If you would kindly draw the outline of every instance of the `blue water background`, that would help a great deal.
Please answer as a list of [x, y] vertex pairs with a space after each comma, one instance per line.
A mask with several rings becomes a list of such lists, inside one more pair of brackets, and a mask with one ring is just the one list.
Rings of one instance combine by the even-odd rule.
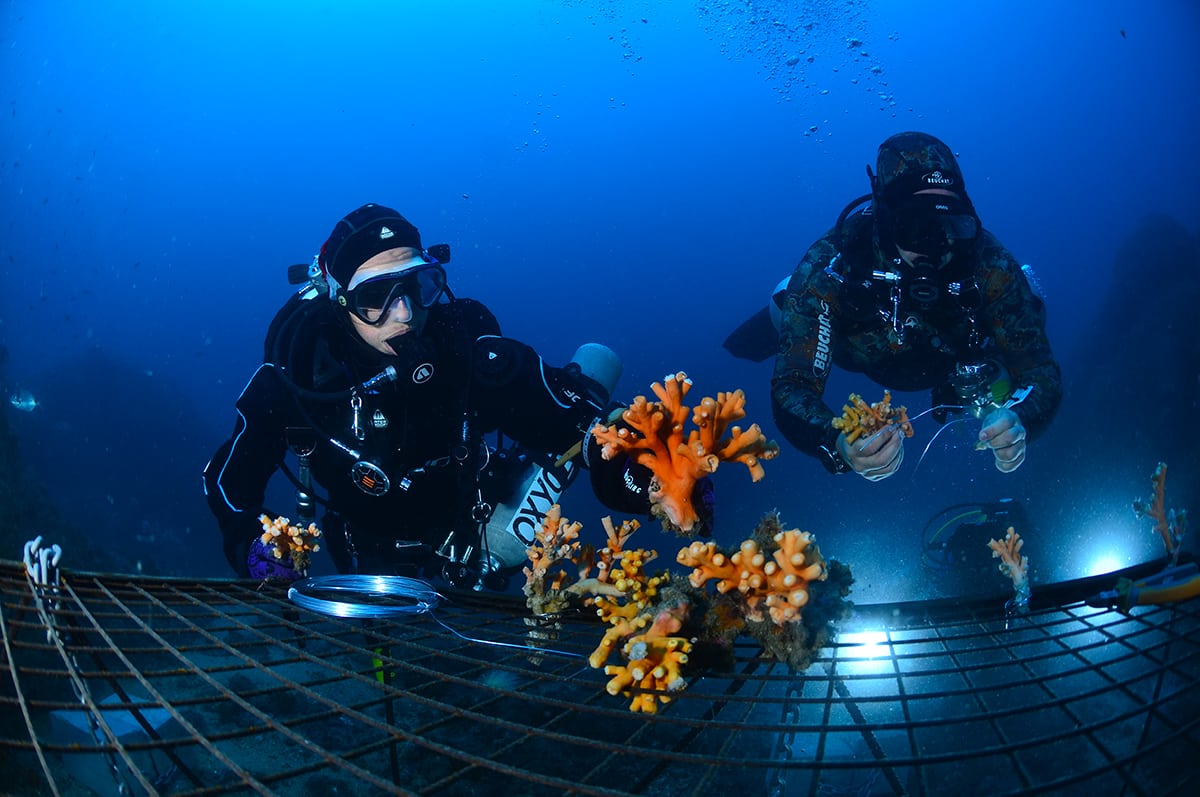
[[[1200, 8], [1190, 0], [1135, 2], [525, 2], [85, 2], [10, 0], [0, 7], [0, 107], [1, 340], [8, 351], [5, 389], [28, 388], [43, 401], [36, 413], [8, 412], [29, 460], [67, 515], [128, 558], [163, 572], [225, 575], [217, 530], [201, 499], [199, 470], [233, 425], [232, 403], [260, 360], [265, 326], [289, 293], [285, 267], [310, 260], [338, 218], [366, 201], [396, 206], [420, 227], [425, 243], [452, 243], [451, 283], [458, 295], [484, 299], [510, 334], [562, 364], [583, 341], [605, 342], [625, 359], [617, 397], [627, 400], [676, 369], [692, 375], [697, 396], [743, 387], [749, 418], [779, 439], [770, 414], [770, 365], [736, 361], [720, 347], [725, 336], [756, 309], [849, 200], [867, 191], [864, 168], [885, 136], [907, 129], [931, 131], [955, 147], [983, 222], [1023, 261], [1035, 265], [1050, 307], [1049, 333], [1070, 385], [1061, 414], [1018, 473], [1003, 477], [970, 445], [975, 430], [942, 436], [918, 469], [915, 464], [936, 426], [920, 425], [901, 474], [879, 485], [829, 474], [787, 445], [757, 485], [735, 464], [718, 472], [718, 541], [734, 545], [771, 509], [816, 534], [826, 554], [851, 562], [860, 601], [929, 595], [919, 560], [922, 525], [944, 506], [1016, 497], [1030, 510], [1029, 548], [1036, 579], [1081, 575], [1155, 557], [1162, 545], [1128, 508], [1184, 426], [1148, 426], [1127, 446], [1112, 434], [1143, 422], [1088, 383], [1098, 365], [1081, 355], [1097, 328], [1123, 322], [1103, 312], [1118, 252], [1148, 214], [1167, 214], [1195, 236], [1200, 220], [1197, 87]], [[582, 485], [566, 495], [564, 512], [598, 535], [601, 510]], [[838, 374], [826, 395], [836, 407], [852, 389], [876, 399], [881, 391], [861, 377]], [[1123, 382], [1156, 381], [1160, 376], [1136, 361], [1100, 363]], [[677, 542], [650, 530], [640, 543], [671, 555]], [[1196, 475], [1196, 455], [1186, 447], [1171, 472]], [[915, 412], [928, 406], [928, 395], [898, 396]]]

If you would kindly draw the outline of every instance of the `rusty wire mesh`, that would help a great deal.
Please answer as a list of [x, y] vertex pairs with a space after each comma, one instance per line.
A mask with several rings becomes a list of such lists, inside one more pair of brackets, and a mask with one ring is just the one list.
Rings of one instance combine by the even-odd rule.
[[[0, 790], [21, 794], [115, 792], [208, 795], [355, 795], [382, 794], [482, 795], [627, 794], [708, 795], [735, 788], [748, 795], [911, 794], [1191, 794], [1200, 782], [1200, 600], [1135, 609], [1128, 615], [1075, 603], [1042, 607], [1009, 623], [989, 604], [904, 604], [859, 607], [834, 644], [806, 672], [795, 675], [748, 644], [737, 648], [733, 672], [701, 675], [656, 715], [629, 713], [626, 698], [607, 695], [604, 675], [586, 665], [602, 627], [583, 618], [563, 618], [557, 628], [530, 628], [522, 603], [499, 595], [456, 594], [430, 612], [380, 619], [342, 619], [299, 609], [282, 592], [235, 581], [195, 581], [68, 573], [59, 589], [37, 595], [17, 562], [1, 562], [0, 595], [4, 644], [0, 718]], [[551, 651], [537, 654], [527, 648], [533, 631]]]

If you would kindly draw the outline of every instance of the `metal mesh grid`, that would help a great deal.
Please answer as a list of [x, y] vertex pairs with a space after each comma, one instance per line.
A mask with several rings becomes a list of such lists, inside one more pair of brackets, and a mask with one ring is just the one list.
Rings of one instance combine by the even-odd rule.
[[[0, 767], [12, 792], [70, 794], [83, 783], [96, 791], [169, 794], [708, 795], [733, 787], [749, 794], [1191, 794], [1200, 782], [1200, 601], [1136, 608], [1129, 616], [1076, 603], [1036, 610], [1007, 624], [994, 604], [865, 606], [842, 628], [837, 641], [802, 675], [766, 659], [750, 643], [737, 647], [733, 673], [698, 677], [656, 715], [630, 714], [626, 700], [604, 692], [606, 677], [585, 663], [603, 628], [582, 618], [564, 620], [544, 655], [470, 640], [529, 644], [524, 604], [497, 595], [456, 595], [429, 614], [370, 620], [333, 618], [296, 608], [281, 591], [257, 591], [253, 583], [67, 574], [57, 594], [39, 606], [20, 564], [0, 561], [0, 610], [4, 644], [0, 718]], [[59, 634], [48, 634], [43, 612], [52, 617]]]

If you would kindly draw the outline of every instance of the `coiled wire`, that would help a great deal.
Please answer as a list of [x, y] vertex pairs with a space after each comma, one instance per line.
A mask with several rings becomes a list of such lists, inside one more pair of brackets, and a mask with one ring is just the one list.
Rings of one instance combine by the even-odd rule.
[[[326, 615], [347, 618], [378, 618], [427, 613], [444, 599], [428, 582], [411, 577], [380, 575], [334, 575], [308, 578], [297, 582], [289, 588], [288, 596], [291, 601], [304, 608]], [[345, 595], [347, 599], [343, 600], [323, 596], [329, 593]]]
[[[404, 615], [428, 614], [437, 623], [451, 633], [465, 641], [492, 646], [574, 658], [585, 658], [581, 654], [549, 648], [510, 643], [467, 636], [452, 627], [433, 614], [433, 609], [445, 598], [426, 581], [412, 577], [381, 575], [336, 575], [306, 578], [289, 587], [288, 598], [300, 607], [325, 615], [346, 618], [383, 618]], [[345, 594], [345, 600], [322, 597], [323, 593]]]

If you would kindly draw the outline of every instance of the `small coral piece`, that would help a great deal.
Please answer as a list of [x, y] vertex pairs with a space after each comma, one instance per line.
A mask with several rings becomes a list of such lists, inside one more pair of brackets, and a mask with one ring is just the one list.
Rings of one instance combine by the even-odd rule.
[[1015, 587], [1027, 582], [1027, 573], [1028, 561], [1027, 557], [1019, 554], [1024, 542], [1014, 528], [1010, 526], [1007, 530], [1005, 538], [1000, 541], [993, 539], [989, 540], [988, 546], [992, 551], [993, 558], [1000, 558], [999, 570], [1013, 581]]
[[281, 560], [290, 556], [294, 570], [305, 575], [311, 562], [311, 554], [320, 550], [320, 545], [315, 541], [323, 535], [318, 527], [311, 522], [306, 529], [292, 524], [287, 517], [279, 516], [273, 520], [264, 514], [258, 517], [263, 529], [261, 542], [272, 547], [274, 557]]
[[[686, 687], [683, 671], [694, 641], [678, 635], [691, 607], [684, 599], [663, 607], [659, 591], [671, 580], [667, 571], [652, 576], [645, 571], [646, 565], [657, 557], [656, 552], [641, 549], [625, 550], [625, 544], [640, 524], [634, 519], [615, 525], [610, 517], [602, 518], [608, 541], [601, 551], [591, 551], [578, 540], [581, 525], [563, 519], [558, 504], [546, 513], [534, 544], [526, 551], [532, 566], [525, 568], [527, 604], [537, 615], [529, 623], [531, 645], [538, 647], [555, 638], [558, 614], [577, 602], [592, 606], [608, 628], [588, 660], [590, 666], [612, 676], [606, 687], [610, 694], [631, 696], [630, 710], [655, 713], [658, 703], [670, 702], [671, 694]], [[619, 649], [627, 660], [626, 664], [607, 665], [612, 652]], [[562, 565], [576, 563], [580, 578], [572, 579]], [[594, 563], [598, 572], [595, 577], [587, 577]]]
[[800, 610], [808, 601], [808, 583], [826, 578], [825, 563], [815, 548], [806, 556], [805, 550], [813, 540], [813, 534], [794, 530], [780, 532], [774, 536], [775, 550], [765, 554], [754, 539], [743, 541], [738, 552], [729, 557], [718, 550], [714, 543], [696, 542], [678, 552], [677, 561], [694, 569], [689, 579], [693, 586], [698, 587], [715, 578], [718, 593], [738, 591], [745, 603], [747, 619], [762, 620], [759, 603], [766, 605], [772, 621], [779, 625], [800, 620]]
[[[671, 693], [683, 690], [687, 684], [682, 672], [694, 641], [678, 635], [691, 607], [683, 600], [663, 608], [657, 599], [660, 590], [670, 579], [665, 571], [653, 576], [647, 575], [644, 568], [655, 556], [653, 551], [638, 550], [620, 552], [620, 567], [612, 569], [609, 582], [621, 593], [619, 597], [599, 596], [595, 598], [597, 613], [609, 626], [600, 643], [589, 657], [590, 666], [597, 669], [603, 667], [606, 675], [612, 676], [606, 687], [609, 694], [631, 696], [630, 711], [655, 713], [659, 704], [671, 701]], [[609, 656], [619, 644], [628, 664], [605, 666]]]
[[861, 437], [869, 436], [889, 425], [896, 425], [906, 437], [912, 437], [914, 432], [907, 415], [906, 407], [902, 405], [895, 407], [891, 406], [891, 392], [885, 390], [882, 400], [873, 404], [867, 404], [858, 393], [850, 393], [849, 404], [843, 406], [843, 416], [832, 419], [832, 427], [845, 433], [847, 443], [853, 443]]
[[593, 669], [603, 666], [616, 643], [638, 633], [652, 622], [654, 613], [652, 605], [660, 587], [669, 580], [669, 574], [664, 572], [652, 577], [645, 574], [644, 565], [656, 557], [656, 552], [639, 549], [620, 553], [620, 567], [612, 569], [607, 583], [616, 593], [597, 595], [594, 600], [597, 614], [610, 626], [600, 643], [588, 659]]
[[[693, 533], [700, 518], [692, 502], [692, 492], [698, 480], [716, 471], [720, 461], [736, 461], [746, 465], [754, 482], [760, 480], [764, 474], [761, 461], [775, 457], [780, 449], [774, 441], [768, 441], [756, 423], [745, 429], [729, 424], [744, 417], [745, 396], [742, 390], [718, 393], [716, 398], [703, 398], [694, 412], [682, 402], [693, 384], [684, 372], [679, 372], [651, 385], [658, 402], [639, 395], [621, 415], [624, 425], [594, 426], [593, 435], [602, 448], [602, 456], [607, 460], [624, 451], [653, 472], [650, 494], [652, 510], [670, 528], [683, 533]], [[685, 436], [684, 427], [690, 413], [695, 427]]]
[[[604, 674], [612, 676], [605, 689], [612, 695], [624, 694], [631, 697], [630, 711], [635, 712], [657, 713], [657, 703], [669, 703], [673, 694], [685, 690], [687, 682], [681, 671], [688, 662], [694, 641], [675, 635], [682, 626], [681, 614], [686, 617], [686, 605], [660, 610], [646, 632], [630, 637], [622, 650], [629, 662], [625, 665], [607, 665]], [[637, 687], [636, 693], [630, 687]]]
[[1172, 563], [1176, 563], [1186, 527], [1186, 511], [1182, 510], [1167, 509], [1165, 505], [1165, 484], [1167, 464], [1159, 462], [1152, 477], [1153, 492], [1149, 501], [1134, 500], [1133, 505], [1134, 512], [1140, 517], [1145, 517], [1154, 521], [1154, 527], [1163, 540], [1167, 555], [1171, 558]]
[[[763, 516], [750, 538], [732, 552], [722, 550], [714, 544], [697, 542], [679, 551], [677, 561], [693, 568], [689, 581], [696, 620], [696, 636], [702, 646], [701, 653], [711, 655], [710, 645], [730, 650], [737, 635], [746, 632], [762, 645], [764, 656], [779, 660], [798, 672], [805, 670], [834, 632], [834, 624], [848, 615], [853, 605], [845, 599], [854, 580], [847, 566], [835, 560], [825, 562], [811, 533], [784, 528], [777, 512]], [[715, 595], [704, 590], [709, 582], [715, 586]]]
[[[597, 580], [603, 583], [608, 583], [614, 565], [622, 556], [624, 552], [624, 544], [628, 539], [640, 526], [640, 522], [635, 519], [624, 520], [619, 528], [613, 524], [611, 517], [605, 516], [600, 520], [606, 531], [607, 545], [596, 554], [596, 566], [598, 571]], [[587, 572], [581, 572], [581, 578], [586, 577]]]
[[[581, 543], [578, 536], [583, 524], [563, 518], [559, 504], [553, 504], [547, 512], [535, 536], [535, 542], [526, 550], [530, 565], [523, 570], [526, 580], [523, 590], [527, 598], [527, 604], [536, 616], [541, 617], [557, 615], [567, 608], [574, 598], [588, 588], [600, 593], [618, 594], [615, 589], [605, 587], [602, 583], [606, 577], [603, 562], [596, 562], [596, 553], [592, 547]], [[594, 563], [602, 567], [599, 579], [587, 578]], [[568, 572], [567, 565], [571, 565], [576, 571], [576, 576]]]
[[1028, 605], [1031, 595], [1028, 577], [1028, 560], [1026, 556], [1019, 554], [1024, 542], [1012, 526], [1007, 529], [1005, 538], [999, 541], [990, 539], [987, 546], [991, 548], [993, 557], [1001, 560], [998, 566], [1001, 573], [1010, 578], [1013, 584], [1015, 594], [1009, 605], [1010, 609], [1025, 609]]

